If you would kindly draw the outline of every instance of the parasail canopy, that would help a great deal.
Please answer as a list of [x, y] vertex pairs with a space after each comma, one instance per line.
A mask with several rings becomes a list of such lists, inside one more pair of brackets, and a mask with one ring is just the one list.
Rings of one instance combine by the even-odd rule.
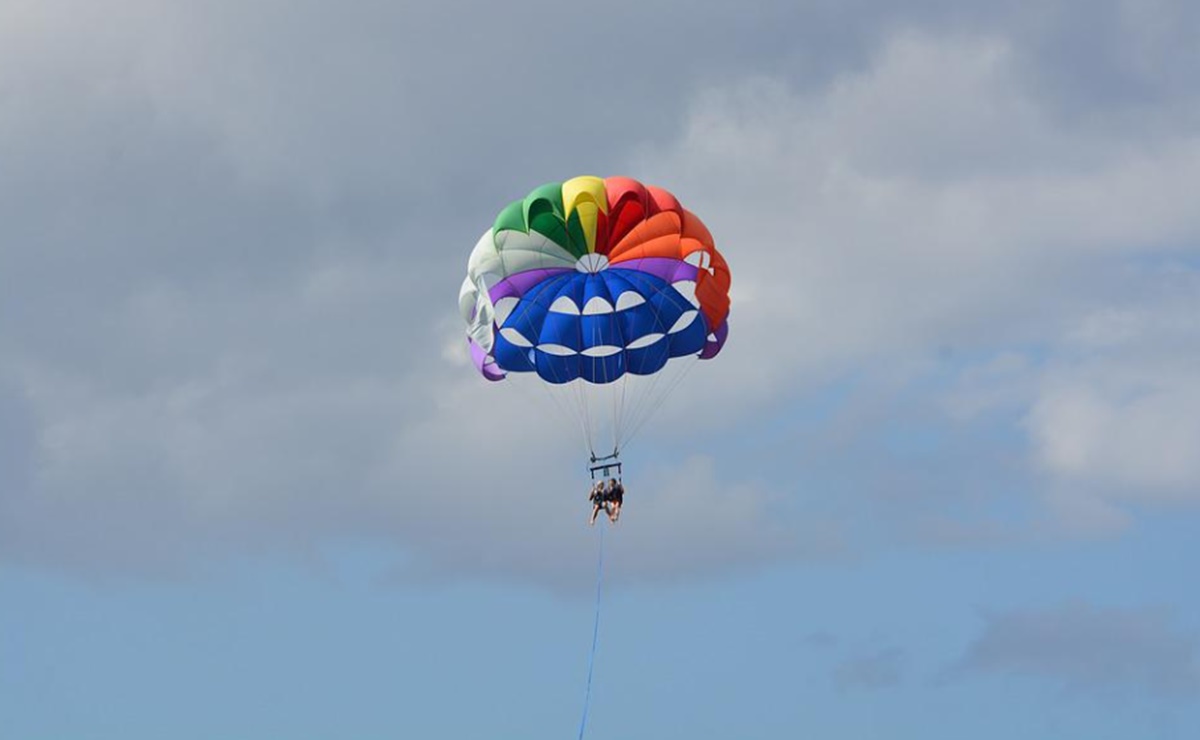
[[[585, 176], [542, 186], [504, 208], [473, 249], [460, 293], [460, 310], [467, 327], [468, 345], [476, 367], [488, 380], [499, 381], [513, 374], [529, 374], [547, 386], [567, 388], [594, 458], [596, 426], [609, 428], [614, 455], [674, 386], [695, 360], [714, 358], [722, 349], [728, 333], [730, 272], [705, 225], [668, 191], [623, 177], [602, 178]], [[659, 376], [666, 373], [679, 376], [664, 384]]]

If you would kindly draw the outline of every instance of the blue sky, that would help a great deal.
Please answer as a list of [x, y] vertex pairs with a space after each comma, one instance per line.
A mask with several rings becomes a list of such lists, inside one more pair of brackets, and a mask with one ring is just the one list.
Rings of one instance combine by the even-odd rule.
[[759, 3], [706, 7], [670, 0], [590, 6], [555, 3], [402, 5], [48, 0], [0, 7], [0, 736], [25, 739], [343, 737], [557, 738], [577, 733], [590, 643], [597, 530], [589, 529], [579, 440], [518, 389], [481, 382], [468, 363], [454, 301], [471, 248], [501, 206], [538, 184], [582, 174], [622, 174], [667, 187], [707, 223], [733, 272], [731, 339], [719, 358], [698, 365], [625, 454], [629, 496], [620, 526], [608, 531], [605, 590], [588, 738], [1193, 738], [1200, 732], [1200, 604], [1190, 566], [1200, 553], [1200, 208], [1200, 12], [1186, 2], [912, 3]]

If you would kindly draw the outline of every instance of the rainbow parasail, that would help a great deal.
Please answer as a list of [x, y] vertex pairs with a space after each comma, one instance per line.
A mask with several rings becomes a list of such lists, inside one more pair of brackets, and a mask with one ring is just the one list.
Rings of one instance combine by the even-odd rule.
[[502, 380], [510, 373], [533, 373], [546, 383], [559, 385], [581, 380], [594, 385], [610, 384], [629, 376], [652, 376], [677, 358], [712, 359], [722, 350], [728, 333], [730, 271], [704, 223], [667, 191], [629, 178], [584, 176], [541, 186], [503, 209], [471, 253], [459, 301], [473, 363], [487, 380]]

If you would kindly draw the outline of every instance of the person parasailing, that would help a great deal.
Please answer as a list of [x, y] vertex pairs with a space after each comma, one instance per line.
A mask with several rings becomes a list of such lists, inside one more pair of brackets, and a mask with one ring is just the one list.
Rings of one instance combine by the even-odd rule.
[[606, 499], [608, 504], [608, 508], [607, 512], [610, 520], [614, 524], [618, 521], [623, 503], [624, 489], [623, 484], [620, 479], [614, 478], [609, 480], [609, 485], [606, 494]]
[[603, 479], [594, 482], [588, 498], [593, 506], [589, 522], [589, 525], [594, 525], [601, 509], [608, 510], [607, 501], [607, 493]]

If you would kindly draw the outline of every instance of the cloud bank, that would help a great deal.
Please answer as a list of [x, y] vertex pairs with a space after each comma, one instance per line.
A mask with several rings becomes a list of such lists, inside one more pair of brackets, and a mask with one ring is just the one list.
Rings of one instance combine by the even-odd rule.
[[[1155, 15], [1121, 3], [1087, 6], [1094, 33], [1077, 29], [1080, 3], [1033, 15], [1007, 10], [909, 15], [763, 5], [762, 22], [808, 33], [770, 39], [746, 15], [716, 8], [685, 15], [667, 38], [643, 23], [645, 4], [618, 5], [607, 16], [547, 14], [583, 35], [540, 34], [541, 47], [507, 41], [530, 31], [528, 16], [485, 9], [466, 27], [455, 5], [418, 10], [359, 7], [158, 4], [128, 1], [85, 10], [70, 2], [7, 4], [0, 14], [0, 468], [0, 560], [84, 572], [180, 573], [216, 557], [266, 550], [310, 556], [341, 541], [367, 537], [396, 545], [400, 578], [509, 577], [562, 585], [590, 555], [590, 542], [563, 525], [585, 517], [576, 447], [508, 390], [482, 386], [455, 353], [454, 295], [469, 248], [499, 205], [540, 181], [580, 172], [625, 173], [669, 187], [712, 228], [734, 271], [733, 335], [722, 358], [694, 374], [643, 443], [642, 477], [623, 527], [630, 577], [661, 583], [900, 541], [939, 515], [943, 541], [1013, 540], [988, 514], [1018, 500], [1030, 520], [1057, 519], [1055, 534], [1120, 532], [1134, 503], [1194, 505], [1200, 471], [1190, 453], [1200, 439], [1196, 259], [1200, 245], [1197, 53], [1183, 31], [1197, 20], [1189, 4], [1163, 4]], [[640, 63], [600, 72], [546, 62], [621, 35]], [[822, 394], [849, 385], [848, 399], [801, 434], [779, 420], [812, 416]], [[561, 93], [513, 98], [524, 79]], [[914, 472], [913, 455], [936, 461], [937, 475]], [[895, 426], [902, 411], [931, 442]], [[791, 465], [798, 455], [820, 473], [811, 478]], [[911, 516], [869, 516], [886, 504]], [[484, 47], [504, 63], [480, 64]]]

